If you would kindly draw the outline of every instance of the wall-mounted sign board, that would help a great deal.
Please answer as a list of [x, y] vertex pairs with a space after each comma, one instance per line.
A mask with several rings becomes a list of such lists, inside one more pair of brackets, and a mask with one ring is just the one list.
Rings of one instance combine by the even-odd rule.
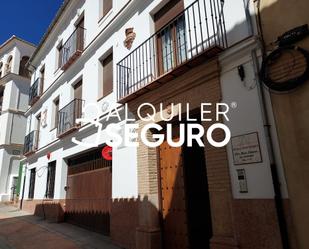
[[231, 140], [234, 165], [240, 165], [247, 164], [258, 163], [262, 162], [262, 158], [259, 140], [258, 134], [259, 133], [255, 132], [254, 133], [246, 134], [233, 137], [232, 138]]

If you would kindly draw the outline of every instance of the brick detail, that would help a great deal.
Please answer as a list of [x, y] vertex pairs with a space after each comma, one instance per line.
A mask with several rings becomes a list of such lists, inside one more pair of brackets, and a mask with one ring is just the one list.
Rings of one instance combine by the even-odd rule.
[[[181, 76], [162, 85], [128, 103], [131, 111], [136, 114], [137, 107], [143, 103], [152, 103], [159, 111], [161, 103], [168, 105], [169, 103], [180, 104], [184, 107], [189, 103], [191, 113], [199, 109], [201, 104], [207, 102], [213, 104], [212, 109], [212, 122], [206, 122], [202, 125], [207, 129], [216, 121], [215, 112], [215, 104], [222, 101], [219, 68], [217, 58], [203, 64], [196, 66]], [[205, 134], [204, 140], [205, 142], [205, 153], [210, 195], [213, 230], [214, 236], [210, 246], [213, 248], [237, 248], [237, 244], [235, 241], [235, 235], [233, 226], [232, 201], [230, 178], [226, 148], [215, 148], [208, 144]], [[158, 183], [157, 150], [146, 146], [141, 143], [138, 149], [138, 178], [139, 194], [146, 196], [152, 196], [158, 193], [159, 188]], [[213, 135], [214, 140], [218, 140], [223, 138], [223, 132], [217, 129]], [[156, 123], [163, 123], [158, 112], [156, 118]], [[139, 119], [137, 122], [141, 128], [146, 124]], [[151, 228], [157, 222], [154, 220], [147, 225]], [[219, 247], [223, 240], [225, 247]], [[148, 137], [152, 135], [149, 131]], [[187, 111], [183, 109], [182, 112]]]
[[[150, 194], [157, 194], [158, 192], [158, 183], [157, 156], [157, 152], [156, 148], [150, 148], [145, 145], [139, 141], [140, 145], [137, 150], [138, 156], [138, 185], [139, 195], [143, 196], [147, 196]], [[140, 125], [140, 129], [146, 124], [140, 120], [136, 122]], [[148, 132], [147, 137], [150, 141], [152, 133], [151, 132]]]

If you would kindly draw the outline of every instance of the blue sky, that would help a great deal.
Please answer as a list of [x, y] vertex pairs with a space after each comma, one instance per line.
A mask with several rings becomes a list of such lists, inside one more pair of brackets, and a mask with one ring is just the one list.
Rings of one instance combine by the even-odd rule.
[[35, 44], [38, 44], [41, 38], [47, 29], [50, 23], [53, 19], [57, 11], [62, 4], [63, 0], [10, 0], [6, 1], [1, 1], [0, 8], [0, 45], [13, 35], [14, 35], [31, 42]]

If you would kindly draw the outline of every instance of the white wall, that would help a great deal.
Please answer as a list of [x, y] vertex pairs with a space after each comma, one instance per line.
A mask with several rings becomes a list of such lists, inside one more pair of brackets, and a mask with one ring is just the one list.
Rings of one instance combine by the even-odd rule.
[[7, 200], [10, 196], [14, 176], [18, 176], [19, 162], [20, 158], [17, 152], [22, 153], [22, 146], [24, 142], [24, 138], [26, 133], [26, 119], [23, 114], [28, 108], [29, 79], [18, 76], [19, 72], [20, 61], [24, 55], [30, 57], [34, 50], [34, 47], [15, 38], [2, 47], [0, 51], [0, 60], [4, 64], [3, 69], [5, 69], [5, 65], [9, 56], [13, 57], [11, 70], [10, 73], [2, 74], [3, 77], [1, 81], [4, 86], [4, 92], [2, 110], [0, 117], [0, 143], [1, 147], [0, 166], [0, 195]]
[[[100, 0], [94, 0], [88, 1], [80, 0], [71, 2], [68, 10], [61, 18], [43, 47], [32, 63], [37, 68], [32, 76], [32, 84], [39, 76], [39, 70], [45, 65], [44, 91], [47, 91], [28, 113], [28, 122], [27, 133], [37, 128], [35, 118], [40, 113], [47, 109], [47, 126], [41, 128], [39, 151], [29, 159], [29, 168], [47, 165], [46, 153], [52, 152], [52, 160], [57, 160], [57, 170], [55, 198], [65, 198], [65, 193], [63, 189], [66, 183], [66, 175], [67, 165], [63, 159], [81, 152], [86, 149], [79, 146], [73, 146], [71, 142], [71, 136], [67, 136], [59, 141], [56, 136], [56, 129], [52, 129], [53, 111], [53, 100], [60, 96], [60, 109], [73, 99], [73, 86], [82, 76], [83, 80], [83, 97], [85, 104], [96, 103], [100, 106], [106, 102], [110, 106], [116, 106], [117, 74], [115, 65], [154, 33], [153, 14], [168, 1], [155, 0], [150, 1], [137, 0], [133, 1], [125, 0], [113, 0], [113, 10], [104, 18], [100, 19]], [[137, 197], [137, 183], [136, 148], [122, 148], [114, 151], [113, 170], [113, 198]], [[57, 45], [62, 39], [64, 43], [74, 30], [74, 24], [84, 12], [86, 33], [85, 52], [65, 73], [57, 69]], [[242, 39], [247, 36], [247, 29], [239, 28], [245, 21], [245, 17], [242, 0], [226, 1], [225, 10], [228, 38], [230, 44]], [[100, 64], [99, 60], [106, 55], [113, 50], [114, 60], [114, 92], [103, 99], [99, 100], [101, 85]], [[125, 29], [133, 26], [136, 38], [130, 51], [124, 47]], [[46, 176], [41, 176], [36, 183], [35, 198], [41, 199], [46, 186]], [[94, 135], [87, 135], [87, 130], [94, 130], [94, 128], [86, 128], [78, 133], [79, 139], [90, 142], [94, 140]], [[84, 117], [92, 117], [94, 112], [88, 109], [84, 113]], [[185, 7], [189, 6], [192, 0], [185, 0]], [[105, 139], [103, 134], [99, 143], [104, 143]], [[227, 85], [223, 90], [229, 90]]]
[[[243, 47], [241, 51], [237, 51], [237, 47], [235, 48], [235, 54], [230, 53], [230, 55], [222, 54], [221, 59], [222, 73], [221, 71], [222, 102], [229, 104], [233, 102], [237, 102], [237, 109], [230, 109], [230, 121], [225, 123], [230, 128], [232, 136], [242, 135], [254, 132], [258, 133], [262, 158], [262, 162], [258, 163], [239, 165], [234, 164], [231, 142], [227, 147], [228, 156], [233, 194], [234, 198], [239, 199], [261, 199], [274, 198], [274, 194], [273, 183], [271, 175], [269, 156], [267, 148], [267, 142], [265, 134], [261, 105], [257, 86], [258, 82], [254, 71], [254, 67], [251, 55], [251, 49], [255, 48], [257, 44], [253, 43], [247, 47]], [[245, 169], [248, 187], [248, 193], [240, 193], [239, 182], [237, 176], [237, 169]], [[283, 196], [287, 197], [286, 183], [282, 173], [280, 179]], [[244, 65], [245, 75], [245, 80], [242, 82], [239, 76], [237, 67], [241, 65]], [[283, 167], [279, 162], [278, 167], [279, 171]]]

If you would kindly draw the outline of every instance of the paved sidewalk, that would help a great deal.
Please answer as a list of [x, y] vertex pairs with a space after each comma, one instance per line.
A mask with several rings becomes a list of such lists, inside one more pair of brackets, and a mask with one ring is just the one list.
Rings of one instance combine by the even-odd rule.
[[121, 249], [112, 245], [112, 244], [109, 238], [99, 234], [91, 232], [75, 226], [65, 223], [58, 224], [45, 221], [41, 218], [30, 215], [28, 213], [21, 211], [15, 207], [4, 205], [0, 203], [0, 248], [3, 249], [80, 249]]

